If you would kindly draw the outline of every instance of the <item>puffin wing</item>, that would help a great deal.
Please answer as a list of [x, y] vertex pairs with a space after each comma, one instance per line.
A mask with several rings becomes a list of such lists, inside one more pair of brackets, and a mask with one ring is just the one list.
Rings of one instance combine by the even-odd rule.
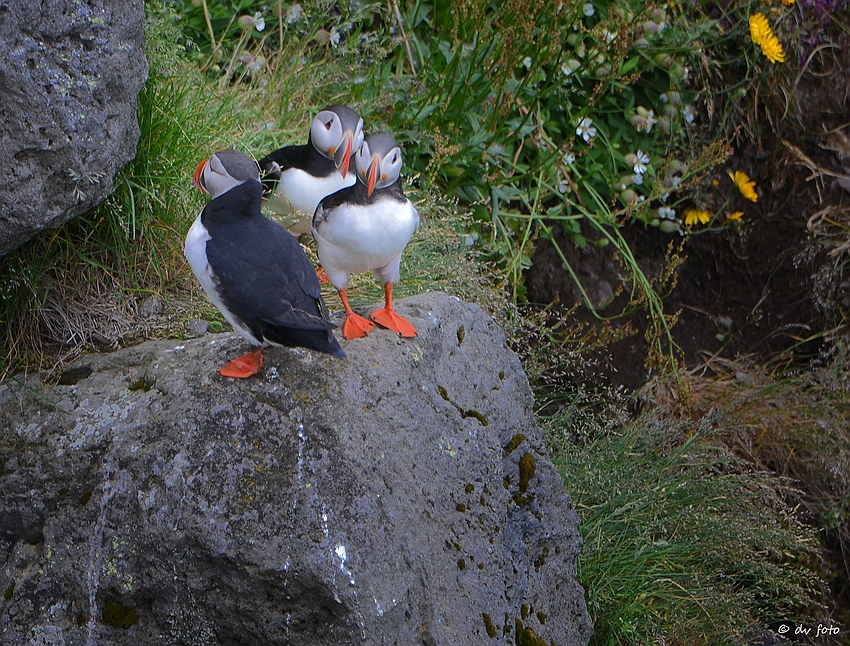
[[298, 160], [309, 154], [308, 149], [309, 145], [300, 146], [296, 145], [290, 145], [278, 149], [270, 153], [258, 162], [262, 177], [263, 188], [265, 193], [273, 192], [283, 172], [298, 165]]
[[234, 312], [240, 313], [249, 320], [259, 320], [269, 324], [304, 330], [332, 330], [337, 326], [328, 320], [314, 268], [293, 236], [277, 224], [258, 216], [257, 223], [247, 237], [244, 225], [207, 241], [207, 259], [218, 281], [217, 288], [225, 305]]
[[313, 217], [313, 228], [318, 230], [328, 222], [333, 219], [334, 213], [342, 206], [355, 202], [366, 200], [365, 191], [361, 182], [358, 182], [353, 185], [339, 190], [323, 198], [319, 203]]

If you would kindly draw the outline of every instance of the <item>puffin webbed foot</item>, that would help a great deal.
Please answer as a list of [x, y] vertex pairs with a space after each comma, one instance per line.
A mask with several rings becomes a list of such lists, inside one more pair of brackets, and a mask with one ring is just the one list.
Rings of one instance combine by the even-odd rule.
[[374, 329], [374, 325], [369, 321], [363, 317], [353, 312], [349, 312], [346, 316], [343, 328], [343, 335], [346, 340], [351, 340], [364, 337]]
[[417, 336], [415, 328], [405, 319], [398, 314], [390, 307], [386, 307], [372, 313], [370, 318], [378, 324], [395, 332], [405, 338], [412, 338]]
[[247, 378], [256, 374], [261, 370], [264, 360], [262, 347], [258, 349], [236, 358], [230, 361], [221, 368], [218, 372], [223, 376], [233, 378]]

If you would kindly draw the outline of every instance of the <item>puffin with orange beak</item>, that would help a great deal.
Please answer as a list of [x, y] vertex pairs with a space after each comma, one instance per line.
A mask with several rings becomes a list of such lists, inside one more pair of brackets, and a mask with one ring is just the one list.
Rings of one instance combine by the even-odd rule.
[[284, 217], [283, 224], [292, 234], [310, 233], [313, 215], [320, 200], [341, 189], [351, 186], [356, 182], [351, 161], [363, 142], [363, 121], [357, 113], [346, 106], [334, 105], [321, 110], [313, 120], [307, 144], [287, 146], [276, 150], [259, 161], [269, 208], [276, 215]]
[[314, 268], [296, 239], [281, 226], [261, 215], [262, 189], [257, 162], [237, 150], [222, 150], [199, 164], [193, 178], [194, 185], [212, 198], [190, 228], [185, 243], [185, 255], [208, 297], [228, 321], [252, 346], [252, 351], [225, 364], [219, 371], [225, 377], [246, 378], [258, 373], [263, 366], [263, 345], [267, 343], [291, 347], [303, 347], [331, 354], [341, 358], [345, 356], [332, 331], [336, 326], [329, 318]]
[[355, 163], [358, 182], [353, 186], [330, 195], [320, 202], [313, 219], [312, 232], [318, 247], [318, 255], [330, 281], [338, 291], [346, 313], [343, 335], [347, 340], [363, 337], [373, 329], [373, 323], [353, 311], [347, 299], [347, 288], [350, 274], [371, 271], [384, 283], [385, 307], [371, 314], [371, 320], [405, 337], [416, 337], [415, 327], [393, 310], [392, 302], [393, 285], [399, 281], [401, 255], [419, 222], [418, 212], [402, 190], [400, 173], [402, 165], [401, 149], [395, 138], [376, 133], [366, 138], [355, 157]]

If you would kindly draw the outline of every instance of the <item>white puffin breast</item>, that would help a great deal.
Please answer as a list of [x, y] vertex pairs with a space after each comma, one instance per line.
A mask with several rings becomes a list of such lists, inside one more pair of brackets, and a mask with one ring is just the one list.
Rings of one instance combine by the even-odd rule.
[[220, 297], [217, 288], [219, 281], [208, 262], [206, 251], [206, 244], [211, 238], [199, 215], [194, 222], [187, 235], [185, 243], [185, 255], [192, 269], [208, 297], [234, 329], [251, 343], [256, 346], [261, 345], [248, 328], [238, 322], [226, 307]]
[[318, 230], [314, 229], [313, 234], [317, 241], [319, 257], [330, 278], [332, 273], [361, 273], [383, 267], [400, 256], [418, 224], [418, 214], [409, 200], [402, 204], [389, 198], [366, 206], [343, 204], [327, 215], [327, 219], [320, 223]]
[[345, 179], [337, 171], [326, 177], [315, 177], [300, 169], [292, 168], [283, 172], [268, 207], [275, 213], [281, 215], [287, 215], [295, 211], [312, 217], [320, 201], [325, 197], [341, 189], [353, 185], [356, 181], [355, 173], [349, 173]]

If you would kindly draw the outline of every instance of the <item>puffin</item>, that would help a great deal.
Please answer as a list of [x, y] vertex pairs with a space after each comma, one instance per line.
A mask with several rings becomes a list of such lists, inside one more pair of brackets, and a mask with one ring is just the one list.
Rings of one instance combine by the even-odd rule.
[[382, 134], [373, 134], [366, 138], [355, 156], [357, 183], [353, 186], [339, 191], [323, 199], [314, 213], [312, 233], [317, 245], [319, 259], [331, 284], [337, 289], [346, 313], [342, 336], [348, 340], [363, 337], [373, 329], [373, 323], [354, 312], [347, 299], [347, 290], [350, 274], [370, 271], [384, 283], [385, 307], [371, 314], [371, 320], [403, 337], [416, 337], [416, 331], [410, 323], [394, 311], [392, 304], [393, 285], [399, 281], [401, 255], [419, 222], [418, 212], [403, 192], [401, 182], [402, 155], [399, 144], [393, 137]]
[[193, 184], [212, 197], [191, 227], [185, 240], [185, 255], [206, 294], [226, 319], [248, 342], [252, 348], [250, 352], [228, 362], [218, 371], [225, 377], [246, 378], [258, 373], [263, 366], [263, 346], [268, 343], [283, 346], [309, 348], [342, 358], [346, 355], [331, 331], [337, 327], [329, 318], [314, 268], [296, 239], [281, 226], [263, 216], [261, 210], [263, 188], [257, 163], [245, 153], [230, 149], [217, 152], [199, 164], [194, 174]]
[[284, 216], [283, 225], [295, 235], [310, 233], [312, 217], [321, 199], [356, 182], [350, 163], [352, 157], [359, 149], [363, 140], [363, 121], [355, 111], [343, 105], [333, 105], [325, 108], [318, 113], [312, 122], [307, 144], [286, 146], [273, 151], [259, 161], [269, 208], [275, 215]]

